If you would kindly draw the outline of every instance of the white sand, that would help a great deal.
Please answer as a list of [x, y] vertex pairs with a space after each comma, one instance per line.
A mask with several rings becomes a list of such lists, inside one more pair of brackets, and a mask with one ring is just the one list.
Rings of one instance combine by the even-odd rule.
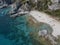
[[53, 31], [52, 36], [53, 34], [56, 38], [58, 34], [59, 36], [60, 34], [60, 22], [59, 22], [46, 14], [45, 13], [34, 10], [35, 11], [31, 11], [30, 13], [36, 20], [40, 22], [44, 22], [48, 24], [53, 28]]

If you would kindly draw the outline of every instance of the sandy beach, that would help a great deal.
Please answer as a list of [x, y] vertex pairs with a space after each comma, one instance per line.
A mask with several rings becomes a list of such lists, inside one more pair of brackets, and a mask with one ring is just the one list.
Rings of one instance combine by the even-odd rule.
[[60, 22], [55, 19], [54, 18], [49, 16], [48, 14], [34, 10], [35, 11], [31, 11], [30, 14], [32, 16], [39, 22], [44, 22], [48, 24], [53, 28], [53, 32], [52, 35], [56, 37], [58, 36], [56, 35], [60, 35]]

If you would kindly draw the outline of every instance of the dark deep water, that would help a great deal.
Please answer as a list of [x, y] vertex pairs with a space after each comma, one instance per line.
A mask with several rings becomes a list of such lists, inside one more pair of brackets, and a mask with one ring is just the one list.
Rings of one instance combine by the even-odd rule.
[[11, 28], [10, 23], [12, 23], [12, 19], [8, 16], [7, 17], [7, 13], [8, 13], [10, 8], [6, 8], [8, 9], [4, 8], [4, 9], [0, 9], [0, 45], [13, 45], [11, 44], [12, 42], [8, 39], [4, 37], [8, 37], [6, 36], [11, 32]]
[[[4, 8], [4, 9], [0, 9], [0, 45], [43, 45], [38, 42], [38, 41], [35, 40], [36, 42], [34, 43], [34, 40], [29, 36], [30, 31], [28, 27], [26, 24], [27, 24], [26, 16], [21, 16], [21, 17], [18, 17], [14, 19], [10, 17], [9, 17], [9, 15], [6, 14], [11, 10], [9, 10], [10, 8]], [[36, 43], [36, 44], [35, 44]]]

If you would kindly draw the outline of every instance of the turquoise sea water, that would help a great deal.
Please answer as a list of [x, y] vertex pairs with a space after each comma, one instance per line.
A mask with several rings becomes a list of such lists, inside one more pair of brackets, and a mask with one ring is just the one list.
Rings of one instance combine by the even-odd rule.
[[[30, 32], [32, 32], [36, 31], [36, 28], [33, 27], [29, 27], [27, 21], [27, 15], [22, 16], [14, 18], [11, 18], [8, 14], [8, 12], [12, 9], [8, 7], [9, 8], [6, 8], [0, 9], [0, 45], [42, 45], [42, 44], [33, 38], [30, 37]], [[52, 29], [51, 28], [50, 29], [48, 25], [47, 27], [47, 24], [42, 23], [41, 26], [38, 27], [39, 30], [47, 29], [47, 30]], [[46, 28], [48, 27], [48, 29]]]
[[11, 28], [9, 23], [13, 22], [12, 21], [9, 17], [10, 16], [7, 16], [8, 11], [9, 13], [10, 8], [2, 8], [4, 9], [0, 9], [0, 45], [13, 45], [11, 43], [13, 42], [8, 39], [4, 37], [8, 35], [8, 33], [12, 32], [11, 31]]
[[[31, 31], [31, 29], [30, 31], [27, 25], [27, 23], [26, 16], [16, 17], [15, 19], [10, 17], [9, 18], [8, 12], [12, 9], [8, 8], [2, 8], [4, 9], [0, 9], [0, 45], [35, 45], [38, 43], [38, 41], [36, 41], [36, 44], [34, 44], [34, 40], [29, 36], [29, 34]], [[40, 44], [41, 43], [39, 43], [39, 44]]]

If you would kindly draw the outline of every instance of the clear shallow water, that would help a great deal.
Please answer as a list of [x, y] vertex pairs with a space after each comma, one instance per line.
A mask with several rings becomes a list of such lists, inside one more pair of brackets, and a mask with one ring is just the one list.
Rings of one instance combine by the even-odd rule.
[[[18, 17], [14, 19], [9, 17], [9, 15], [6, 14], [10, 11], [10, 8], [0, 9], [1, 11], [0, 11], [0, 45], [37, 45], [37, 44], [40, 45], [40, 43], [34, 39], [32, 39], [29, 34], [31, 32], [32, 29], [31, 30], [28, 28], [28, 26], [27, 26], [27, 20], [26, 20], [26, 16], [21, 16], [21, 17]], [[34, 43], [34, 40], [36, 41], [36, 44]], [[42, 44], [41, 44], [42, 45]]]

